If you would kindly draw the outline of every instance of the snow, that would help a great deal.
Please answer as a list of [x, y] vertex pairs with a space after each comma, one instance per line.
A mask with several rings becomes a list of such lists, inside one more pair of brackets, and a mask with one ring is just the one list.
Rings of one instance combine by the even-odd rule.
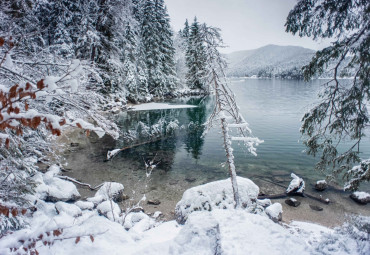
[[102, 187], [101, 186], [97, 192], [96, 191], [95, 197], [103, 197], [104, 200], [116, 199], [116, 197], [122, 193], [124, 189], [124, 187], [121, 183], [113, 182], [105, 182]]
[[118, 205], [118, 204], [112, 201], [105, 201], [103, 202], [97, 206], [97, 211], [98, 209], [99, 214], [103, 215], [109, 219], [113, 221], [118, 221], [118, 220], [120, 217], [121, 210]]
[[94, 204], [93, 202], [85, 201], [79, 201], [75, 202], [75, 205], [79, 207], [82, 210], [92, 210], [94, 208]]
[[166, 103], [155, 103], [151, 102], [153, 103], [148, 103], [136, 105], [130, 110], [132, 111], [136, 111], [155, 110], [170, 109], [189, 108], [194, 108], [198, 106], [192, 105], [174, 105]]
[[265, 211], [266, 213], [272, 220], [277, 221], [281, 220], [282, 214], [283, 213], [282, 206], [280, 203], [275, 203], [267, 207]]
[[[250, 213], [248, 209], [233, 209], [231, 205], [226, 209], [214, 208], [210, 211], [194, 211], [189, 214], [184, 225], [180, 225], [175, 221], [160, 223], [142, 212], [128, 214], [123, 222], [124, 215], [120, 216], [120, 209], [116, 203], [108, 201], [99, 204], [96, 210], [81, 210], [77, 205], [84, 206], [89, 202], [79, 201], [74, 204], [59, 202], [55, 204], [45, 202], [29, 194], [30, 202], [34, 203], [37, 209], [32, 218], [28, 219], [28, 227], [4, 236], [0, 239], [0, 254], [10, 254], [10, 247], [17, 247], [22, 250], [22, 244], [18, 240], [26, 240], [23, 245], [27, 245], [29, 238], [36, 238], [42, 234], [44, 239], [38, 241], [35, 246], [39, 254], [108, 254], [112, 255], [125, 253], [129, 255], [144, 254], [152, 255], [161, 254], [223, 254], [228, 255], [251, 254], [335, 254], [368, 254], [370, 247], [366, 230], [347, 226], [338, 230], [334, 230], [315, 224], [294, 221], [290, 224], [277, 224], [264, 215]], [[245, 195], [245, 189], [255, 196], [259, 189], [250, 180], [238, 177], [240, 191]], [[210, 197], [214, 195], [211, 191], [219, 185], [219, 191], [228, 186], [224, 180], [206, 185], [202, 185], [196, 190], [206, 192]], [[281, 212], [281, 205], [276, 203], [268, 207], [265, 211], [276, 216]], [[53, 166], [49, 172], [49, 178], [55, 178], [58, 173], [58, 166]], [[47, 235], [58, 229], [62, 231], [61, 236]], [[43, 241], [51, 242], [51, 246], [44, 246]], [[370, 222], [370, 217], [364, 217], [364, 222]], [[99, 216], [98, 212], [107, 215], [107, 217]], [[116, 218], [112, 218], [112, 207], [114, 212]], [[268, 204], [266, 199], [260, 203]], [[81, 240], [76, 243], [77, 236]]]
[[107, 160], [110, 160], [111, 159], [118, 154], [121, 150], [122, 149], [115, 149], [111, 151], [108, 151], [107, 154]]
[[52, 165], [49, 169], [45, 174], [40, 173], [36, 173], [33, 178], [39, 185], [35, 188], [36, 196], [41, 199], [47, 199], [55, 201], [53, 202], [62, 201], [66, 201], [79, 199], [80, 195], [75, 185], [71, 182], [60, 179], [56, 177], [60, 172], [60, 167], [56, 165]]
[[315, 183], [319, 185], [323, 184], [327, 184], [326, 180], [320, 180]]
[[[181, 200], [176, 204], [175, 214], [176, 218], [179, 223], [184, 223], [189, 215], [194, 211], [202, 211], [200, 210], [210, 211], [214, 209], [229, 209], [234, 207], [234, 201], [232, 187], [230, 179], [226, 179], [209, 183], [191, 188], [185, 191]], [[246, 178], [238, 177], [236, 179], [238, 184], [240, 200], [240, 204], [246, 208], [251, 207], [258, 197], [259, 189], [252, 181]]]
[[57, 211], [59, 214], [64, 213], [65, 213], [73, 217], [77, 217], [82, 215], [82, 213], [81, 209], [77, 206], [73, 204], [69, 204], [64, 202], [57, 202], [55, 205], [55, 207]]
[[299, 177], [293, 173], [291, 173], [291, 177], [293, 178], [288, 187], [286, 191], [286, 193], [294, 192], [297, 193], [303, 193], [305, 188], [305, 183], [302, 178]]
[[352, 194], [359, 199], [363, 200], [368, 199], [370, 199], [370, 194], [366, 192], [363, 192], [357, 191]]

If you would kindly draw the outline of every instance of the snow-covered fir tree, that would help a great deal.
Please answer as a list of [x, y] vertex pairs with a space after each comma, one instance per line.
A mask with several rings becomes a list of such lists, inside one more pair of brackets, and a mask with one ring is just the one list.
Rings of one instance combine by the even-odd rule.
[[195, 17], [190, 29], [189, 37], [187, 41], [186, 60], [186, 65], [188, 69], [186, 76], [187, 82], [188, 87], [192, 89], [198, 89], [205, 90], [205, 71], [204, 69], [206, 64], [205, 63], [206, 59], [204, 45], [204, 40], [201, 31], [201, 26]]

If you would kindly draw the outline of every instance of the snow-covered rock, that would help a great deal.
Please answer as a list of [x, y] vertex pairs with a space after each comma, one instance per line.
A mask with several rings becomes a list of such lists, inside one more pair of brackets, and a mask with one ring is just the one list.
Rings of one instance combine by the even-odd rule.
[[315, 189], [318, 191], [324, 191], [328, 186], [327, 182], [324, 180], [320, 180], [318, 181], [317, 181], [315, 185]]
[[[234, 207], [233, 193], [230, 179], [226, 179], [209, 183], [191, 188], [185, 191], [181, 200], [177, 204], [175, 210], [175, 216], [177, 221], [181, 224], [185, 223], [189, 214], [195, 211], [211, 211], [214, 209], [230, 209]], [[237, 177], [237, 180], [241, 204], [243, 208], [251, 208], [253, 204], [255, 204], [258, 196], [259, 190], [258, 186], [248, 179], [247, 178]]]
[[95, 195], [94, 197], [90, 197], [86, 199], [89, 202], [91, 202], [96, 206], [106, 200], [104, 196], [98, 195], [100, 196]]
[[282, 219], [282, 214], [283, 210], [282, 209], [282, 205], [279, 203], [274, 203], [266, 208], [265, 212], [269, 217], [269, 218], [275, 222], [281, 221]]
[[81, 209], [77, 206], [76, 205], [63, 202], [60, 201], [55, 204], [55, 208], [58, 214], [65, 213], [73, 217], [77, 217], [82, 215], [82, 213]]
[[97, 197], [101, 196], [105, 199], [103, 200], [108, 200], [112, 199], [116, 202], [118, 202], [122, 200], [122, 196], [124, 188], [125, 187], [121, 184], [116, 182], [105, 182], [101, 188], [96, 192], [95, 196]]
[[350, 196], [353, 200], [357, 202], [357, 203], [364, 204], [370, 203], [370, 194], [366, 192], [360, 192], [358, 191], [353, 193]]
[[257, 204], [263, 207], [264, 208], [268, 207], [268, 206], [272, 205], [272, 203], [270, 199], [258, 199], [257, 202]]
[[43, 200], [51, 202], [65, 201], [74, 201], [80, 198], [80, 195], [76, 187], [73, 183], [61, 179], [56, 177], [60, 172], [60, 168], [53, 164], [45, 174], [38, 173], [34, 176], [34, 180], [39, 183], [35, 190], [38, 197]]
[[97, 206], [97, 211], [98, 209], [99, 214], [103, 215], [109, 219], [113, 221], [118, 221], [118, 220], [120, 217], [121, 210], [117, 203], [116, 203], [113, 201], [105, 201], [103, 202]]
[[75, 202], [75, 205], [79, 207], [82, 210], [92, 210], [94, 208], [94, 204], [93, 202], [85, 201], [79, 201]]
[[286, 191], [287, 194], [298, 194], [303, 195], [305, 188], [305, 184], [304, 180], [293, 173], [291, 173], [291, 177], [293, 178], [288, 187]]
[[133, 213], [131, 212], [125, 217], [124, 221], [124, 225], [125, 229], [129, 229], [132, 232], [141, 233], [151, 228], [155, 225], [155, 221], [146, 214], [142, 212], [137, 212]]

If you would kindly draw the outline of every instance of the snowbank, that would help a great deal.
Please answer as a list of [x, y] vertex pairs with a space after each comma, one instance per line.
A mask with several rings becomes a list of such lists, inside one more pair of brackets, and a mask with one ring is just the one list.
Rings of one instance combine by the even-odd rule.
[[124, 187], [121, 183], [113, 182], [105, 182], [102, 187], [101, 186], [97, 192], [96, 191], [95, 197], [102, 197], [104, 200], [108, 200], [113, 199], [114, 201], [118, 201], [122, 195], [124, 188]]
[[[176, 204], [175, 215], [177, 222], [183, 224], [187, 219], [188, 215], [194, 211], [211, 211], [214, 209], [230, 209], [234, 207], [234, 201], [232, 188], [230, 179], [217, 181], [191, 188], [185, 191], [181, 200]], [[240, 198], [240, 202], [243, 208], [251, 208], [252, 206], [257, 200], [259, 189], [252, 181], [246, 178], [237, 177], [237, 180]]]

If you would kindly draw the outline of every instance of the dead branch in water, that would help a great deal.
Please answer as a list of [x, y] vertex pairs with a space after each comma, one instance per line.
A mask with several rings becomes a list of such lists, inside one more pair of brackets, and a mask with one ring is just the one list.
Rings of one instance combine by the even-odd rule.
[[60, 175], [56, 176], [57, 177], [64, 180], [70, 181], [79, 185], [87, 187], [91, 190], [96, 190], [103, 186], [104, 183], [101, 184], [95, 187], [93, 187], [89, 184], [85, 183], [83, 183], [73, 178], [66, 176], [58, 176]]

